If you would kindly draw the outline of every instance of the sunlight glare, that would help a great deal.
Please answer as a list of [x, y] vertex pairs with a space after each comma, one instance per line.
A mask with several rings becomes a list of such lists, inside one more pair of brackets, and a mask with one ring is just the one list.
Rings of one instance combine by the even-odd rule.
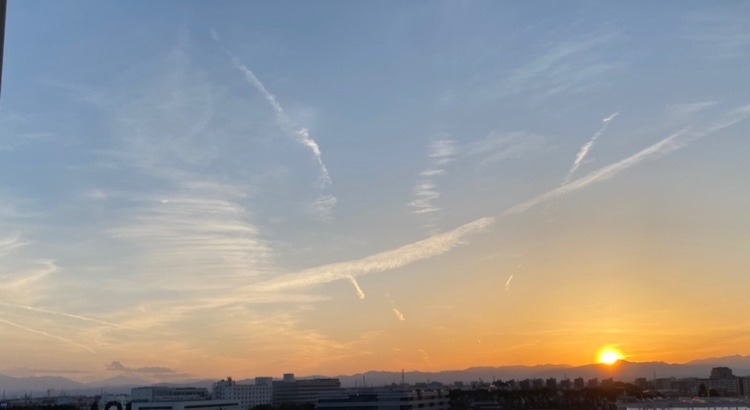
[[598, 356], [597, 362], [602, 364], [611, 365], [622, 359], [623, 359], [623, 355], [616, 349], [608, 346], [603, 348], [599, 351]]

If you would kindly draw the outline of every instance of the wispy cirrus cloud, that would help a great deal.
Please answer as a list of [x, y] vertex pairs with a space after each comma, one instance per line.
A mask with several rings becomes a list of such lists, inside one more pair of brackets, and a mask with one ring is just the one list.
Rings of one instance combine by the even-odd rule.
[[19, 235], [15, 235], [7, 237], [0, 239], [0, 256], [11, 252], [15, 250], [26, 246], [31, 244], [31, 241], [25, 240]]
[[745, 57], [750, 53], [750, 24], [746, 16], [750, 11], [750, 7], [744, 3], [739, 9], [723, 9], [718, 7], [688, 14], [684, 20], [683, 38], [692, 42], [704, 52], [704, 56], [718, 60], [726, 60]]
[[[250, 132], [245, 118], [239, 115], [242, 104], [224, 93], [205, 72], [194, 66], [184, 47], [178, 46], [167, 54], [149, 74], [135, 79], [131, 87], [136, 93], [121, 91], [112, 110], [112, 149], [97, 152], [100, 159], [133, 178], [133, 183], [110, 185], [107, 190], [91, 189], [84, 196], [108, 215], [108, 224], [100, 232], [104, 239], [118, 241], [129, 253], [123, 259], [139, 277], [160, 288], [181, 291], [222, 286], [216, 279], [231, 281], [241, 277], [247, 279], [272, 265], [273, 251], [263, 236], [247, 200], [256, 191], [252, 179], [255, 170], [246, 166], [247, 160], [239, 157], [237, 147], [246, 147], [247, 141], [236, 137]], [[122, 286], [132, 288], [124, 280]]]
[[511, 71], [503, 74], [502, 79], [487, 90], [493, 92], [495, 98], [512, 96], [522, 93], [534, 99], [546, 98], [558, 94], [576, 92], [599, 82], [604, 74], [617, 68], [622, 63], [609, 53], [610, 47], [620, 41], [620, 36], [617, 31], [610, 28], [576, 36], [569, 36], [563, 41], [559, 41], [559, 32], [553, 38], [540, 46], [538, 52], [524, 63], [514, 67]]
[[338, 201], [336, 197], [332, 195], [321, 195], [310, 205], [309, 210], [311, 214], [315, 216], [319, 219], [325, 221], [332, 219], [332, 213]]
[[50, 276], [61, 269], [52, 260], [40, 260], [38, 261], [21, 261], [16, 263], [16, 268], [8, 272], [0, 272], [0, 297], [4, 300], [11, 300], [30, 305], [35, 301], [43, 297], [42, 289], [46, 290], [48, 286], [44, 281]]
[[482, 139], [468, 144], [463, 151], [464, 157], [471, 157], [478, 160], [479, 164], [486, 165], [508, 159], [519, 158], [546, 149], [548, 142], [547, 138], [541, 135], [522, 131], [518, 131], [506, 133], [497, 131], [492, 131]]
[[[219, 277], [226, 279], [240, 276], [246, 277], [269, 265], [272, 259], [272, 250], [259, 236], [259, 229], [247, 221], [248, 211], [240, 204], [231, 200], [198, 196], [184, 196], [175, 197], [145, 197], [135, 202], [131, 212], [133, 216], [124, 220], [120, 226], [109, 230], [110, 237], [130, 240], [147, 255], [140, 269], [150, 275], [181, 272], [182, 280], [175, 282], [168, 280], [161, 281], [164, 286], [186, 289], [195, 286], [213, 287]], [[206, 276], [204, 272], [213, 272], [212, 276]]]
[[414, 199], [407, 205], [412, 208], [414, 214], [420, 215], [424, 219], [425, 227], [434, 233], [437, 227], [437, 223], [435, 213], [441, 209], [434, 202], [440, 195], [434, 178], [446, 174], [445, 165], [452, 161], [457, 151], [456, 142], [443, 136], [430, 142], [428, 156], [428, 167], [421, 172], [413, 190], [414, 194]]

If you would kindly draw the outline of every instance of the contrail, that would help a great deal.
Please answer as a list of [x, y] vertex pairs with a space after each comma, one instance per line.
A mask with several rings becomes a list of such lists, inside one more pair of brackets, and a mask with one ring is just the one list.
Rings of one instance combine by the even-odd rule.
[[298, 126], [286, 113], [282, 106], [273, 94], [269, 92], [262, 82], [258, 78], [255, 74], [224, 46], [216, 30], [212, 29], [211, 34], [213, 39], [230, 59], [235, 68], [243, 74], [247, 82], [259, 91], [265, 98], [268, 103], [275, 111], [277, 122], [282, 131], [291, 137], [297, 140], [308, 148], [313, 154], [317, 162], [319, 169], [321, 182], [326, 186], [330, 186], [332, 182], [326, 166], [322, 159], [322, 154], [318, 144], [309, 134], [309, 130], [303, 127]]
[[608, 179], [633, 166], [647, 159], [658, 158], [670, 152], [678, 149], [693, 141], [742, 121], [750, 116], [750, 105], [739, 108], [730, 112], [720, 121], [698, 129], [685, 128], [627, 158], [594, 171], [587, 175], [543, 194], [507, 209], [502, 215], [509, 215], [521, 213], [537, 205], [581, 189], [591, 184]]
[[0, 322], [19, 328], [26, 331], [47, 337], [60, 340], [74, 345], [87, 350], [92, 353], [96, 353], [94, 350], [87, 346], [61, 336], [60, 336], [37, 330], [15, 323], [5, 319], [0, 318]]
[[602, 119], [602, 125], [597, 132], [593, 135], [589, 141], [582, 146], [576, 156], [576, 158], [569, 171], [562, 183], [563, 186], [568, 183], [585, 158], [597, 139], [605, 132], [611, 122], [620, 112], [615, 112], [606, 118]]
[[76, 315], [63, 312], [53, 311], [35, 307], [16, 304], [0, 301], [0, 305], [14, 308], [18, 308], [27, 310], [54, 315], [62, 316], [72, 318], [84, 321], [88, 321], [114, 327], [118, 327], [118, 325], [108, 322], [84, 316]]
[[394, 314], [399, 321], [404, 321], [406, 320], [404, 315], [397, 309], [394, 307], [392, 307], [392, 310]]
[[353, 275], [349, 275], [347, 278], [353, 286], [355, 289], [357, 296], [361, 301], [365, 298], [365, 294], [361, 288]]
[[361, 259], [325, 265], [304, 270], [300, 272], [288, 274], [275, 279], [260, 283], [251, 287], [257, 290], [264, 291], [274, 291], [283, 289], [303, 287], [331, 282], [343, 279], [355, 274], [362, 275], [396, 269], [427, 258], [443, 254], [464, 242], [466, 237], [474, 233], [484, 231], [495, 223], [495, 218], [485, 217], [470, 222], [446, 232], [390, 250], [371, 255]]
[[[289, 274], [249, 287], [254, 290], [267, 291], [304, 287], [345, 279], [354, 274], [361, 275], [400, 268], [409, 264], [443, 254], [464, 243], [468, 236], [487, 230], [497, 221], [495, 217], [483, 217], [443, 233], [393, 249], [374, 254], [363, 258], [320, 266]], [[533, 207], [584, 188], [591, 184], [609, 179], [647, 159], [655, 159], [682, 147], [690, 142], [735, 124], [750, 117], [750, 105], [746, 105], [730, 112], [719, 121], [697, 129], [685, 128], [627, 158], [594, 171], [585, 176], [509, 208], [501, 213], [502, 217], [523, 213]]]
[[507, 279], [505, 286], [506, 291], [509, 291], [510, 289], [510, 285], [513, 278], [513, 275], [509, 275], [511, 276]]

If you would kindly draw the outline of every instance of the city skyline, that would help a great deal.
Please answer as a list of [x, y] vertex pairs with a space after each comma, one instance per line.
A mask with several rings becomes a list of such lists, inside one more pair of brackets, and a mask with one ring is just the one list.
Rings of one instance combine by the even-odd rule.
[[441, 370], [491, 366], [617, 361], [684, 363], [694, 359], [749, 353], [750, 327], [746, 322], [750, 232], [749, 162], [750, 84], [744, 77], [750, 58], [749, 4], [688, 2], [634, 3], [561, 2], [522, 4], [483, 1], [402, 3], [96, 2], [10, 1], [7, 10], [0, 123], [0, 353], [0, 374], [28, 368], [90, 381], [122, 373], [154, 379], [245, 377], [291, 371], [298, 374], [349, 374], [370, 370]]

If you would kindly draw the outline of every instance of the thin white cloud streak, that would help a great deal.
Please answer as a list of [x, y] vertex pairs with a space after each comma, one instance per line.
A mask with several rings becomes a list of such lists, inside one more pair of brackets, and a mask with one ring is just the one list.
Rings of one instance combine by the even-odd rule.
[[402, 312], [400, 312], [397, 308], [393, 307], [392, 306], [392, 311], [397, 319], [397, 320], [401, 321], [405, 321], [406, 319]]
[[9, 325], [26, 331], [32, 333], [55, 339], [71, 344], [89, 351], [92, 353], [97, 353], [93, 349], [85, 345], [79, 343], [67, 338], [27, 327], [5, 319], [0, 318], [0, 323], [4, 323]]
[[606, 130], [611, 122], [620, 112], [615, 112], [608, 117], [603, 119], [601, 127], [596, 132], [579, 150], [573, 163], [568, 173], [562, 183], [563, 186], [568, 183], [585, 158], [596, 141]]
[[247, 82], [261, 93], [269, 104], [275, 111], [277, 122], [282, 131], [307, 147], [313, 154], [318, 164], [321, 180], [325, 186], [330, 186], [332, 182], [326, 166], [322, 158], [322, 154], [319, 145], [310, 135], [308, 129], [298, 126], [286, 113], [282, 106], [275, 97], [265, 86], [254, 73], [224, 46], [216, 30], [212, 29], [211, 34], [213, 39], [230, 59], [235, 68], [243, 74]]
[[0, 306], [3, 306], [31, 311], [57, 316], [62, 316], [75, 319], [92, 322], [114, 327], [117, 327], [117, 325], [112, 323], [88, 317], [79, 315], [56, 311], [49, 310], [35, 307], [18, 304], [11, 303], [0, 301]]
[[455, 141], [448, 139], [439, 139], [431, 142], [428, 154], [429, 162], [428, 167], [420, 173], [414, 188], [414, 199], [406, 205], [413, 209], [413, 213], [417, 215], [421, 215], [424, 220], [424, 227], [435, 233], [437, 223], [435, 213], [441, 209], [432, 202], [440, 197], [434, 178], [445, 174], [446, 172], [443, 166], [453, 160], [453, 158], [457, 151]]
[[59, 270], [59, 267], [52, 261], [40, 261], [36, 262], [42, 266], [42, 269], [30, 272], [28, 271], [22, 273], [7, 275], [0, 275], [0, 290], [10, 290], [16, 293], [26, 290], [31, 285], [40, 281], [49, 275]]
[[[485, 217], [473, 221], [447, 232], [435, 235], [422, 240], [393, 249], [355, 260], [325, 265], [282, 276], [250, 287], [251, 289], [263, 291], [305, 287], [346, 279], [350, 276], [361, 275], [400, 268], [412, 263], [445, 253], [464, 242], [469, 235], [486, 230], [497, 221], [492, 217]], [[591, 184], [607, 180], [647, 159], [655, 159], [681, 147], [690, 142], [737, 123], [750, 116], [750, 104], [731, 111], [720, 120], [712, 124], [695, 130], [683, 129], [627, 158], [594, 171], [583, 177], [502, 211], [501, 217], [522, 213], [535, 206], [584, 188]]]
[[488, 98], [493, 99], [508, 97], [513, 95], [522, 94], [536, 100], [567, 92], [574, 93], [597, 84], [606, 73], [615, 69], [622, 64], [617, 58], [610, 58], [609, 52], [622, 36], [615, 31], [609, 30], [601, 33], [589, 33], [585, 38], [561, 41], [558, 35], [549, 41], [545, 50], [535, 58], [518, 66], [513, 71], [506, 73], [492, 85], [483, 84], [481, 93]]
[[427, 258], [443, 254], [457, 246], [464, 243], [469, 235], [487, 230], [496, 220], [491, 217], [484, 217], [468, 223], [449, 231], [409, 244], [390, 250], [378, 253], [361, 259], [325, 265], [290, 274], [252, 286], [255, 290], [266, 291], [303, 287], [332, 282], [337, 280], [346, 279], [350, 276], [356, 276], [396, 269]]
[[544, 150], [549, 144], [546, 138], [540, 135], [526, 132], [516, 132], [504, 133], [496, 131], [492, 131], [483, 139], [472, 143], [466, 147], [464, 156], [469, 157], [479, 157], [479, 164], [486, 165], [508, 159], [516, 158], [520, 158], [533, 153]]
[[365, 299], [365, 294], [359, 285], [354, 276], [350, 275], [347, 278], [352, 285], [355, 289], [357, 297], [361, 300]]
[[[138, 199], [131, 217], [118, 227], [109, 230], [110, 237], [130, 240], [142, 247], [148, 257], [144, 259], [144, 265], [138, 268], [145, 274], [165, 273], [159, 279], [165, 287], [179, 290], [204, 289], [221, 286], [222, 281], [216, 281], [220, 277], [227, 280], [235, 276], [247, 277], [270, 266], [273, 256], [272, 250], [260, 236], [259, 229], [248, 221], [249, 213], [242, 205], [228, 200], [203, 197], [198, 191], [195, 196], [181, 196], [168, 198], [146, 197]], [[170, 279], [174, 272], [181, 272], [181, 281], [175, 281]], [[205, 274], [212, 271], [212, 275]]]
[[511, 276], [507, 279], [505, 286], [505, 290], [508, 291], [510, 290], [511, 281], [512, 281], [514, 276], [513, 275], [509, 275]]
[[336, 197], [332, 195], [322, 195], [317, 198], [310, 206], [310, 213], [316, 216], [323, 221], [328, 221], [332, 219], [332, 212], [338, 201]]
[[14, 236], [16, 237], [11, 237], [0, 240], [0, 255], [8, 253], [14, 250], [31, 244], [31, 242], [26, 241], [22, 241], [19, 236]]
[[583, 188], [591, 184], [606, 180], [633, 166], [647, 159], [655, 159], [684, 146], [690, 142], [740, 122], [750, 116], [750, 105], [739, 108], [730, 112], [719, 121], [697, 129], [685, 128], [625, 159], [592, 172], [585, 176], [561, 186], [555, 189], [512, 207], [506, 210], [502, 215], [509, 215], [521, 213], [535, 206]]

